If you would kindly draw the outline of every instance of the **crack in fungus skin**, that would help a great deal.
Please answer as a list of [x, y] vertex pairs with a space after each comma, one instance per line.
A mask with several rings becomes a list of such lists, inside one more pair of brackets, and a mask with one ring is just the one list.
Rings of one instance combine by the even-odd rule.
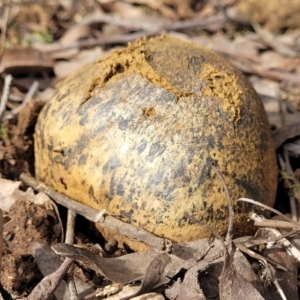
[[242, 104], [241, 97], [243, 93], [236, 74], [226, 71], [219, 70], [208, 64], [204, 64], [203, 68], [204, 72], [202, 73], [200, 78], [208, 83], [208, 85], [202, 89], [203, 94], [209, 97], [214, 97], [218, 98], [220, 105], [224, 112], [228, 113], [231, 117], [233, 124], [235, 124], [239, 121], [241, 117], [240, 112], [240, 107]]
[[[259, 98], [245, 77], [226, 60], [217, 54], [198, 45], [168, 36], [159, 37], [139, 40], [125, 48], [112, 51], [110, 55], [84, 67], [69, 76], [58, 89], [56, 94], [45, 106], [39, 116], [35, 133], [35, 169], [37, 178], [64, 194], [93, 208], [106, 210], [137, 227], [147, 230], [161, 237], [165, 237], [175, 242], [187, 242], [211, 235], [202, 225], [191, 224], [183, 217], [186, 212], [214, 227], [221, 234], [226, 234], [228, 213], [226, 196], [221, 183], [212, 170], [212, 164], [221, 172], [234, 202], [235, 214], [235, 233], [248, 235], [254, 228], [246, 222], [249, 208], [245, 203], [235, 203], [239, 197], [249, 197], [271, 206], [275, 199], [277, 176], [277, 167], [275, 153], [266, 114]], [[140, 244], [117, 236], [102, 228], [100, 233], [114, 238], [135, 250], [143, 250]]]
[[149, 63], [153, 58], [151, 54], [152, 48], [148, 49], [149, 45], [148, 40], [144, 39], [134, 44], [130, 44], [127, 48], [120, 50], [114, 50], [108, 59], [100, 60], [94, 63], [101, 65], [102, 71], [93, 81], [90, 85], [84, 101], [81, 105], [82, 105], [92, 97], [95, 93], [95, 87], [99, 87], [104, 88], [108, 83], [112, 83], [117, 80], [119, 74], [128, 73], [126, 74], [134, 73], [138, 73], [149, 80], [152, 84], [159, 86], [176, 95], [177, 99], [181, 97], [190, 97], [193, 93], [185, 90], [184, 88], [178, 88], [156, 72]]

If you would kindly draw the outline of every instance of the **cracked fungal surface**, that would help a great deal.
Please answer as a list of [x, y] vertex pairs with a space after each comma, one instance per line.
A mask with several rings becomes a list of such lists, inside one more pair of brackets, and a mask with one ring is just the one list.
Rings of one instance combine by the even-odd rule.
[[249, 197], [272, 206], [275, 197], [277, 176], [276, 161], [267, 118], [260, 100], [244, 76], [222, 57], [197, 45], [167, 36], [161, 36], [156, 38], [139, 40], [126, 48], [113, 51], [109, 57], [97, 61], [79, 70], [65, 80], [51, 101], [46, 104], [41, 113], [36, 127], [35, 142], [36, 172], [37, 177], [66, 195], [95, 208], [105, 208], [125, 221], [175, 241], [191, 241], [210, 234], [199, 224], [191, 224], [182, 217], [186, 212], [214, 227], [222, 234], [226, 232], [228, 215], [227, 202], [223, 188], [212, 168], [212, 164], [218, 168], [224, 177], [235, 206], [235, 229], [237, 234], [247, 233], [252, 227], [245, 222], [249, 206], [235, 201], [240, 197]]

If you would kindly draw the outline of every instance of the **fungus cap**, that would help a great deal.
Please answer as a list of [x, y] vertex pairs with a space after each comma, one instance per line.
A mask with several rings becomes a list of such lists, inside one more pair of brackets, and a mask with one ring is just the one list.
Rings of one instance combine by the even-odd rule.
[[71, 75], [62, 83], [51, 100], [47, 102], [39, 116], [35, 133], [35, 168], [37, 177], [63, 194], [94, 208], [103, 209], [136, 226], [176, 242], [190, 241], [209, 235], [205, 227], [191, 223], [183, 217], [185, 212], [214, 227], [222, 234], [226, 232], [228, 221], [228, 204], [222, 184], [213, 170], [213, 165], [222, 173], [234, 203], [235, 215], [235, 234], [248, 234], [252, 227], [246, 220], [250, 207], [244, 203], [235, 201], [240, 197], [249, 197], [272, 207], [275, 198], [277, 175], [277, 165], [267, 117], [261, 102], [245, 76], [219, 55], [198, 45], [168, 36], [160, 36], [155, 38], [139, 40], [125, 48], [113, 51], [107, 58], [99, 60], [82, 68]]

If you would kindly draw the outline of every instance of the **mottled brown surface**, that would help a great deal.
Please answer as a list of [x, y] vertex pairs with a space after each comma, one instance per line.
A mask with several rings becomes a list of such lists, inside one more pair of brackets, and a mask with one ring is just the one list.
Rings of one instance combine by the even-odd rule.
[[[275, 156], [267, 118], [260, 100], [244, 76], [227, 61], [218, 55], [191, 43], [168, 37], [159, 37], [146, 41], [139, 41], [124, 49], [114, 51], [108, 58], [86, 66], [65, 80], [51, 101], [47, 103], [40, 114], [36, 128], [35, 145], [36, 173], [37, 177], [64, 194], [95, 208], [105, 208], [110, 212], [135, 225], [175, 241], [195, 240], [208, 234], [204, 227], [196, 224], [192, 225], [183, 219], [183, 213], [187, 212], [214, 227], [223, 234], [227, 227], [227, 202], [223, 188], [211, 166], [216, 166], [224, 176], [233, 200], [243, 197], [249, 197], [272, 206], [275, 198], [277, 173]], [[241, 235], [249, 230], [244, 212], [245, 204], [235, 204], [235, 230]]]

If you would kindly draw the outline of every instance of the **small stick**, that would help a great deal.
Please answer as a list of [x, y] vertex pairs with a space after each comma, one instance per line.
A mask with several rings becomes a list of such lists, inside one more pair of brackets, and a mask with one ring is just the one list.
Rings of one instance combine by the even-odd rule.
[[10, 111], [9, 112], [5, 117], [4, 119], [10, 119], [15, 115], [19, 113], [26, 105], [32, 97], [33, 97], [37, 90], [39, 85], [38, 81], [34, 81], [28, 91], [24, 98], [22, 103]]
[[48, 300], [54, 293], [56, 289], [71, 266], [73, 262], [73, 260], [69, 258], [66, 258], [58, 269], [53, 273], [45, 277], [32, 291], [28, 297], [20, 299], [21, 300]]
[[254, 204], [255, 205], [259, 206], [272, 212], [283, 217], [283, 218], [289, 222], [293, 223], [296, 226], [294, 227], [299, 227], [299, 223], [297, 222], [296, 222], [279, 211], [264, 204], [259, 202], [252, 199], [246, 198], [239, 198], [238, 201], [242, 201]]
[[68, 208], [73, 210], [74, 212], [83, 216], [90, 221], [100, 223], [104, 227], [109, 228], [113, 230], [119, 234], [144, 243], [149, 246], [156, 249], [163, 250], [166, 244], [172, 244], [169, 240], [157, 237], [143, 229], [134, 227], [134, 226], [124, 222], [110, 215], [104, 210], [100, 211], [89, 207], [78, 202], [64, 195], [59, 193], [47, 186], [43, 183], [35, 179], [28, 174], [22, 173], [20, 176], [20, 180], [29, 186], [38, 191], [42, 191], [58, 203]]
[[9, 94], [9, 90], [11, 83], [13, 79], [12, 75], [9, 74], [5, 76], [4, 83], [0, 105], [0, 121], [2, 118], [2, 116], [5, 110], [8, 99]]
[[[282, 238], [281, 239], [282, 235], [277, 229], [271, 228], [264, 228], [264, 231], [267, 232], [270, 237], [274, 237], [280, 238], [277, 242], [292, 256], [296, 259], [299, 264], [300, 262], [300, 250], [295, 247], [288, 239], [284, 238]], [[253, 214], [249, 217], [255, 221], [260, 219], [263, 220], [264, 218], [255, 214]]]
[[74, 231], [76, 217], [76, 213], [73, 210], [69, 209], [68, 208], [67, 223], [66, 234], [65, 243], [73, 245], [74, 241]]
[[[68, 208], [67, 223], [66, 236], [65, 243], [73, 245], [74, 241], [75, 231], [75, 226], [76, 214], [73, 210], [69, 209]], [[73, 274], [72, 273], [74, 268], [71, 266], [66, 277], [66, 283], [70, 292], [70, 300], [79, 300], [78, 294], [75, 283]]]
[[213, 166], [212, 167], [212, 168], [216, 173], [224, 188], [226, 196], [228, 203], [228, 209], [229, 215], [228, 228], [227, 232], [226, 241], [231, 241], [233, 237], [233, 233], [234, 213], [233, 207], [232, 200], [229, 193], [228, 189], [223, 176], [218, 169]]
[[298, 227], [295, 226], [295, 224], [285, 221], [275, 220], [271, 220], [265, 219], [261, 220], [253, 219], [255, 221], [254, 225], [260, 227], [268, 227], [286, 229], [293, 229], [298, 228], [296, 229], [300, 230], [300, 223]]

